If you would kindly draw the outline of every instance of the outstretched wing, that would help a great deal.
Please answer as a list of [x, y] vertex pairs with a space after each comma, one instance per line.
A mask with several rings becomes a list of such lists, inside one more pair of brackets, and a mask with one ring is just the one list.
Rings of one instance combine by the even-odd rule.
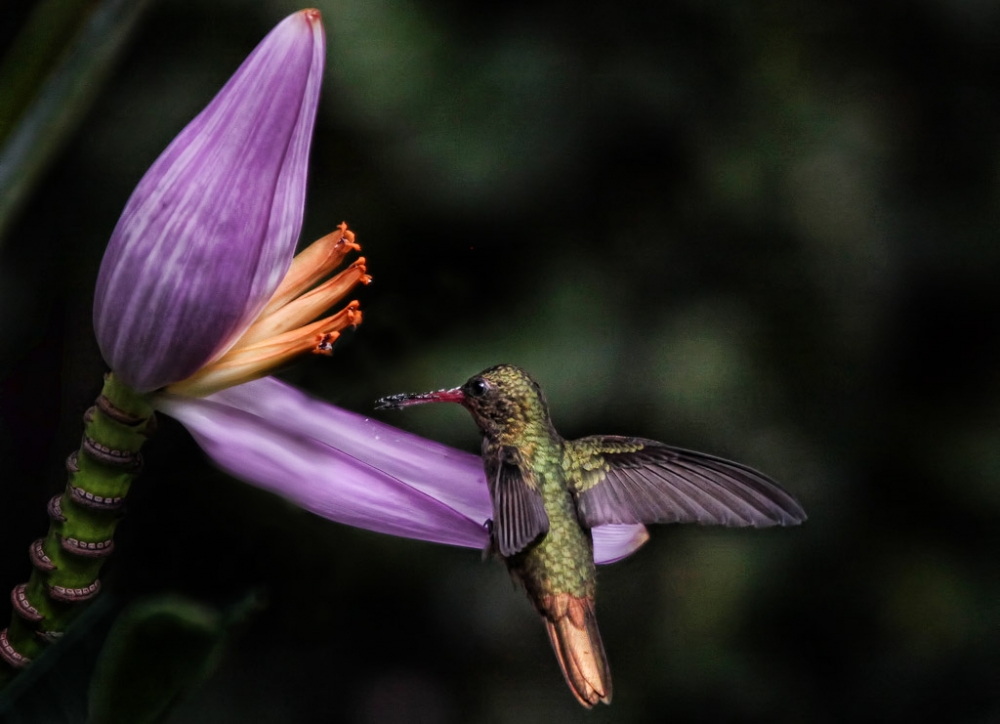
[[533, 473], [524, 463], [520, 452], [514, 446], [500, 446], [491, 450], [484, 449], [484, 459], [493, 508], [493, 537], [496, 548], [502, 556], [507, 557], [518, 553], [540, 536], [548, 532], [549, 524], [542, 497]]
[[577, 482], [574, 491], [581, 520], [588, 528], [606, 524], [695, 522], [703, 524], [756, 527], [799, 524], [807, 518], [796, 499], [770, 478], [746, 466], [704, 454], [671, 447], [652, 440], [612, 436], [593, 436], [566, 443], [572, 447], [566, 461], [579, 469], [566, 477]]

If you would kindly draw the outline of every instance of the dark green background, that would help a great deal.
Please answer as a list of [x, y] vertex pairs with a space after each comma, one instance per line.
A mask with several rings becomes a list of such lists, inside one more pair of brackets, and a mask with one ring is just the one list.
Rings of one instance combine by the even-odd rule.
[[[986, 722], [1000, 719], [1000, 284], [1000, 8], [983, 2], [878, 2], [464, 3], [453, 0], [349, 0], [320, 4], [328, 35], [327, 71], [313, 151], [304, 240], [319, 237], [345, 218], [356, 231], [376, 281], [360, 293], [366, 322], [339, 342], [333, 359], [310, 359], [281, 375], [325, 399], [365, 413], [379, 395], [452, 386], [488, 365], [509, 361], [530, 369], [546, 389], [562, 434], [632, 433], [731, 457], [769, 472], [798, 496], [811, 518], [802, 528], [758, 531], [662, 527], [634, 558], [601, 570], [598, 611], [615, 681], [614, 706], [585, 713], [566, 690], [539, 621], [499, 565], [474, 552], [385, 537], [328, 523], [214, 471], [179, 425], [163, 416], [103, 580], [118, 603], [175, 592], [221, 607], [261, 590], [269, 603], [242, 630], [214, 675], [175, 712], [170, 722], [844, 722]], [[93, 286], [104, 245], [132, 188], [152, 161], [276, 22], [299, 7], [283, 2], [159, 0], [145, 17], [112, 77], [12, 228], [0, 252], [0, 591], [28, 578], [27, 544], [46, 530], [45, 502], [63, 486], [62, 459], [79, 442], [79, 417], [98, 393], [104, 369], [90, 327]], [[475, 427], [461, 409], [385, 413], [382, 420], [475, 451]], [[86, 668], [52, 685], [68, 699], [86, 683]]]

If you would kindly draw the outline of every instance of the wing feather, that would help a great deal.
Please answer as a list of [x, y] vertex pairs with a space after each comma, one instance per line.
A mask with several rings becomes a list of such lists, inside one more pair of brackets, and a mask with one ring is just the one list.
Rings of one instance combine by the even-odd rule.
[[485, 457], [493, 509], [493, 532], [495, 547], [503, 557], [508, 557], [521, 551], [549, 529], [549, 522], [541, 494], [534, 482], [534, 477], [524, 464], [520, 454], [515, 447], [503, 446]]
[[757, 527], [798, 524], [807, 518], [796, 499], [770, 478], [746, 466], [709, 455], [668, 446], [652, 440], [611, 436], [593, 436], [571, 442], [572, 452], [566, 459], [580, 461], [576, 475], [569, 475], [568, 479], [580, 481], [574, 491], [582, 522], [589, 527], [610, 524], [694, 522], [713, 525]]

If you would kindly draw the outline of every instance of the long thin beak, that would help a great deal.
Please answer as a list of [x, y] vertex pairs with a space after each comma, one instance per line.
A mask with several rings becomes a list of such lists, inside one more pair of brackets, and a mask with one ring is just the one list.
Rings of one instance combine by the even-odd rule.
[[460, 387], [424, 393], [402, 393], [381, 398], [375, 402], [375, 410], [392, 410], [414, 405], [435, 402], [451, 402], [462, 403], [465, 397]]

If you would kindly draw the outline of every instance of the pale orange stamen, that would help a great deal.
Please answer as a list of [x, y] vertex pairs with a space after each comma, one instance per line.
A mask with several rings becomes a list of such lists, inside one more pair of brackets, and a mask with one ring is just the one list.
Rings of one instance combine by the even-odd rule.
[[363, 320], [358, 301], [352, 301], [339, 312], [314, 322], [309, 322], [342, 298], [358, 283], [367, 284], [372, 280], [367, 273], [364, 258], [360, 258], [339, 274], [316, 286], [325, 277], [337, 266], [350, 251], [360, 250], [346, 224], [342, 223], [337, 231], [320, 239], [295, 257], [286, 276], [258, 319], [228, 351], [190, 377], [166, 388], [171, 393], [189, 396], [202, 396], [264, 376], [274, 369], [305, 353], [332, 354], [332, 346], [344, 328], [356, 326]]
[[358, 283], [369, 284], [372, 278], [367, 274], [364, 258], [360, 258], [349, 268], [310, 291], [296, 298], [269, 314], [262, 315], [239, 340], [233, 349], [239, 349], [250, 346], [261, 340], [270, 338], [302, 326], [326, 310], [345, 295]]
[[345, 309], [327, 318], [227, 354], [215, 362], [208, 365], [189, 378], [168, 388], [170, 393], [198, 397], [261, 377], [304, 353], [331, 354], [333, 342], [340, 336], [340, 330], [359, 324], [362, 320], [362, 314], [357, 301], [352, 301]]
[[340, 265], [347, 254], [352, 251], [360, 251], [361, 247], [355, 241], [355, 234], [347, 228], [346, 222], [342, 222], [337, 230], [312, 243], [295, 257], [286, 275], [260, 316], [267, 316], [314, 285]]

